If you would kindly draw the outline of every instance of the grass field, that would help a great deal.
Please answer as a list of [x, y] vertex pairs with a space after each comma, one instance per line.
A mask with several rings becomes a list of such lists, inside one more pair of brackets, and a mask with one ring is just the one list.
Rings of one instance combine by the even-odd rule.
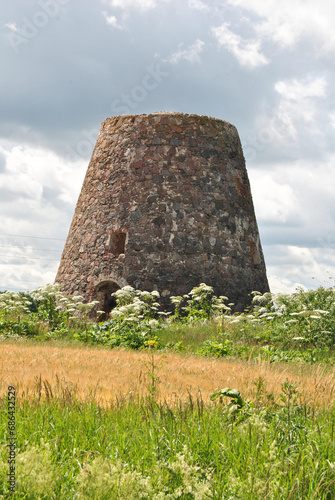
[[1, 383], [0, 390], [3, 395], [9, 385], [15, 386], [21, 397], [33, 396], [41, 392], [46, 395], [46, 387], [50, 387], [55, 395], [67, 387], [83, 402], [92, 396], [105, 407], [117, 397], [124, 397], [131, 393], [146, 397], [152, 382], [152, 373], [156, 378], [157, 393], [161, 401], [188, 397], [189, 392], [195, 398], [200, 392], [204, 401], [208, 402], [211, 394], [224, 387], [237, 388], [246, 399], [254, 399], [257, 383], [261, 380], [268, 393], [272, 394], [277, 398], [286, 379], [298, 385], [305, 404], [329, 407], [335, 401], [335, 368], [316, 364], [311, 366], [303, 363], [297, 364], [271, 363], [267, 361], [251, 359], [247, 361], [219, 358], [206, 358], [184, 354], [162, 353], [155, 351], [137, 352], [123, 349], [109, 350], [93, 347], [59, 347], [47, 345], [35, 345], [28, 342], [14, 343], [6, 341], [0, 344], [0, 375]]
[[[335, 449], [334, 370], [317, 364], [311, 367], [303, 363], [292, 365], [253, 360], [247, 361], [202, 358], [183, 354], [160, 353], [156, 351], [140, 352], [42, 345], [6, 341], [0, 345], [2, 410], [1, 415], [2, 442], [0, 467], [2, 483], [0, 490], [2, 498], [109, 499], [173, 498], [182, 499], [233, 498], [335, 499]], [[8, 384], [15, 387], [17, 399], [16, 412], [16, 493], [11, 497], [5, 479], [8, 432], [6, 425], [6, 396]], [[224, 404], [210, 400], [210, 395], [224, 386], [239, 390], [244, 403], [239, 407], [235, 398], [225, 398]]]
[[[80, 298], [65, 298], [52, 286], [30, 294], [0, 293], [0, 499], [108, 499], [123, 500], [202, 499], [335, 500], [335, 298], [333, 289], [320, 289], [274, 299], [268, 295], [255, 294], [253, 307], [241, 314], [232, 314], [224, 298], [212, 297], [210, 287], [201, 285], [187, 297], [174, 299], [176, 307], [173, 315], [159, 317], [158, 294], [124, 289], [119, 292], [118, 305], [109, 321], [102, 323], [91, 321], [88, 316], [95, 304], [83, 304]], [[9, 470], [13, 441], [15, 445], [15, 491], [10, 491]], [[15, 392], [15, 411], [9, 398]]]

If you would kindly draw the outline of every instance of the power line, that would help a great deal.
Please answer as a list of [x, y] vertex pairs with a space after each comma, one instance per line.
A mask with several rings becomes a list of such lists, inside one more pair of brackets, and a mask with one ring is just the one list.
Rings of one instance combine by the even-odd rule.
[[[14, 291], [9, 288], [14, 288], [15, 288], [16, 291], [27, 292], [32, 291], [32, 290], [25, 288], [10, 287], [8, 288], [6, 287], [4, 287], [4, 290], [2, 289], [0, 291], [5, 291], [3, 290], [10, 291], [10, 292]], [[37, 288], [42, 285], [36, 285]], [[34, 289], [36, 288], [31, 288]]]
[[60, 249], [43, 249], [29, 246], [21, 247], [20, 247], [16, 245], [0, 245], [0, 247], [5, 248], [13, 248], [25, 250], [28, 249], [33, 250], [44, 251], [59, 252], [62, 250]]
[[51, 261], [55, 261], [59, 262], [60, 260], [61, 259], [56, 259], [40, 258], [34, 257], [36, 258], [30, 257], [29, 257], [21, 255], [6, 255], [0, 254], [0, 257], [14, 258], [20, 258], [34, 260], [42, 260]]
[[43, 239], [59, 241], [65, 241], [65, 239], [53, 238], [48, 237], [32, 236], [21, 235], [11, 234], [2, 233], [0, 236], [8, 236], [15, 237], [30, 238]]
[[[34, 283], [35, 285], [36, 281], [34, 280], [35, 281], [23, 279], [21, 280], [15, 280], [19, 282], [17, 283]], [[8, 274], [6, 275], [2, 276], [6, 278], [4, 279], [7, 279], [6, 276], [14, 277], [12, 275], [8, 275]], [[41, 286], [40, 284], [39, 286]]]

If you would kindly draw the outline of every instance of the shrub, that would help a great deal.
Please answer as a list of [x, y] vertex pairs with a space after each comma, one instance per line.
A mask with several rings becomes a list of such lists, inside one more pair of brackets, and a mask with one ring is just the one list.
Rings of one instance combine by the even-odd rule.
[[230, 311], [230, 306], [224, 303], [229, 300], [226, 296], [215, 297], [213, 287], [209, 286], [202, 282], [198, 287], [194, 287], [189, 294], [184, 295], [183, 297], [177, 296], [171, 296], [171, 302], [175, 307], [174, 318], [178, 320], [192, 321], [204, 319], [209, 319], [214, 316], [215, 313], [221, 313]]
[[198, 352], [198, 354], [203, 355], [219, 357], [232, 355], [233, 349], [233, 342], [229, 340], [222, 342], [208, 340], [203, 342], [203, 346]]

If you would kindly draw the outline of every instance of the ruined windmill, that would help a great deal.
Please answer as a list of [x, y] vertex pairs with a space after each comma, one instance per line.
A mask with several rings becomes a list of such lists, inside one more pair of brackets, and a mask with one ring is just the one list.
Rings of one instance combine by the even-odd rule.
[[263, 293], [269, 290], [264, 261], [242, 149], [236, 128], [228, 122], [213, 118], [191, 114], [162, 112], [146, 115], [125, 115], [106, 119], [102, 124], [76, 207], [56, 278], [65, 293], [82, 295], [87, 300], [99, 300], [101, 309], [108, 313], [114, 305], [111, 293], [128, 284], [138, 289], [151, 291], [156, 288], [161, 294], [163, 303], [169, 303], [169, 295], [183, 295], [202, 282], [212, 286], [217, 295], [227, 295], [240, 311], [251, 301], [249, 295], [254, 289]]

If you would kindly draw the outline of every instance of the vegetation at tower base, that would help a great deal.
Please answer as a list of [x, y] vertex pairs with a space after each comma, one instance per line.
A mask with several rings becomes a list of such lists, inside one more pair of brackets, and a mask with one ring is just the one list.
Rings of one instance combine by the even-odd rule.
[[242, 149], [236, 128], [227, 122], [210, 117], [179, 113], [155, 113], [151, 115], [126, 115], [107, 119], [102, 124], [78, 201], [56, 278], [63, 291], [70, 295], [80, 294], [88, 301], [97, 300], [107, 316], [115, 305], [112, 294], [127, 285], [139, 290], [158, 290], [163, 304], [170, 305], [170, 295], [182, 296], [203, 281], [212, 286], [216, 295], [227, 295], [234, 304], [235, 309], [241, 311], [250, 303], [250, 294], [254, 289], [264, 293], [269, 291], [264, 261]]
[[[171, 296], [171, 312], [162, 311], [159, 291], [139, 291], [128, 285], [112, 294], [116, 305], [107, 321], [99, 321], [105, 312], [97, 310], [98, 302], [84, 303], [82, 296], [65, 296], [58, 285], [47, 285], [29, 293], [0, 292], [0, 339], [34, 339], [69, 342], [77, 342], [116, 348], [144, 349], [149, 348], [165, 351], [188, 352], [202, 356], [263, 359], [272, 362], [333, 362], [335, 351], [335, 293], [333, 288], [320, 288], [308, 291], [300, 290], [291, 295], [274, 295], [268, 292], [264, 294], [254, 291], [251, 299], [252, 305], [242, 313], [232, 313], [233, 305], [226, 296], [216, 296], [212, 287], [202, 283], [183, 296]], [[97, 318], [94, 322], [90, 315], [93, 310]]]

